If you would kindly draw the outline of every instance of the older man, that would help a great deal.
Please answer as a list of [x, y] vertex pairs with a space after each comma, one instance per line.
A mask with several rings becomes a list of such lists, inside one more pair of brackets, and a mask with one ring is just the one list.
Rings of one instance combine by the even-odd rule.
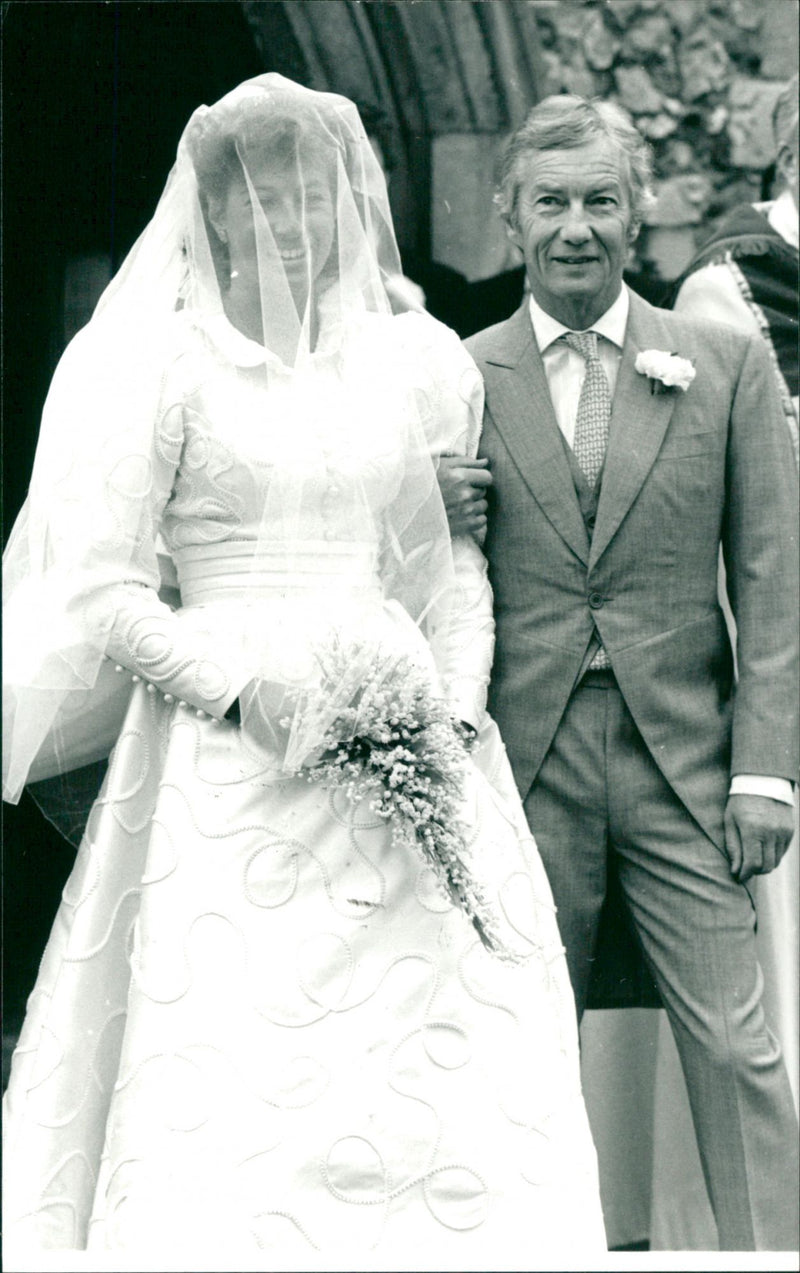
[[[622, 271], [650, 180], [648, 149], [622, 112], [610, 105], [562, 95], [540, 103], [509, 142], [498, 197], [510, 238], [524, 253], [531, 295], [515, 315], [466, 342], [486, 381], [486, 404], [481, 449], [494, 478], [485, 547], [494, 591], [497, 643], [490, 698], [553, 889], [579, 1014], [583, 1009], [611, 867], [672, 1023], [688, 1084], [700, 1151], [722, 1249], [793, 1249], [797, 1244], [797, 1136], [794, 1110], [780, 1049], [764, 1021], [748, 878], [775, 868], [792, 834], [792, 784], [797, 772], [797, 532], [790, 446], [768, 358], [759, 340], [653, 308], [623, 286]], [[738, 628], [738, 682], [717, 591], [717, 559], [722, 544]]]

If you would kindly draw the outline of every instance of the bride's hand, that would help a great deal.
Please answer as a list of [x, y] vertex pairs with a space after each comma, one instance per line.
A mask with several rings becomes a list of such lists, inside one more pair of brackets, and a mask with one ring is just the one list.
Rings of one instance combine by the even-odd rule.
[[260, 678], [253, 678], [240, 692], [238, 699], [241, 727], [245, 733], [259, 745], [282, 756], [285, 752], [296, 702], [296, 694], [285, 684]]

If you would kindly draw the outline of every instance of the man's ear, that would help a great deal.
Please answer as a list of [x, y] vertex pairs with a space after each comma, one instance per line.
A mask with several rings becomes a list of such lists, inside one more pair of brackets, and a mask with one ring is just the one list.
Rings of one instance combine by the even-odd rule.
[[505, 233], [510, 242], [519, 250], [524, 252], [524, 245], [521, 234], [514, 223], [509, 219], [504, 218]]
[[797, 179], [798, 159], [796, 151], [790, 146], [782, 145], [777, 156], [776, 165], [777, 172], [784, 186], [791, 186]]

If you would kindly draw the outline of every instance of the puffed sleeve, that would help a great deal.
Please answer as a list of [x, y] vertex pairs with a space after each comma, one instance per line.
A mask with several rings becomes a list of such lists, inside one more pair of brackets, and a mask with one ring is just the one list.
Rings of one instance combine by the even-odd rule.
[[250, 676], [232, 644], [220, 649], [219, 642], [197, 623], [164, 602], [164, 562], [171, 563], [158, 552], [158, 530], [171, 490], [183, 442], [184, 416], [179, 377], [167, 377], [154, 435], [154, 452], [151, 458], [152, 483], [149, 533], [118, 582], [99, 592], [96, 602], [101, 622], [109, 624], [106, 655], [117, 671], [126, 670], [162, 693], [217, 718], [222, 718]]
[[115, 664], [216, 715], [222, 715], [238, 691], [236, 673], [224, 663], [224, 652], [209, 652], [183, 632], [180, 617], [159, 599], [158, 529], [182, 453], [182, 416], [164, 392], [179, 345], [177, 324], [135, 335], [119, 330], [98, 339], [91, 324], [72, 341], [57, 368], [45, 406], [29, 496], [12, 533], [4, 563], [4, 798], [16, 801], [27, 778], [45, 777], [107, 756], [123, 717], [132, 678], [114, 673]]

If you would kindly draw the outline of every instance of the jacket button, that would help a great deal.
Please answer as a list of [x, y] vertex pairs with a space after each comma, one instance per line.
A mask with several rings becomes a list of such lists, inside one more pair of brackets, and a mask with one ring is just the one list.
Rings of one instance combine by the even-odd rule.
[[589, 594], [588, 601], [589, 606], [593, 609], [600, 609], [604, 604], [605, 599], [601, 593], [595, 591]]

